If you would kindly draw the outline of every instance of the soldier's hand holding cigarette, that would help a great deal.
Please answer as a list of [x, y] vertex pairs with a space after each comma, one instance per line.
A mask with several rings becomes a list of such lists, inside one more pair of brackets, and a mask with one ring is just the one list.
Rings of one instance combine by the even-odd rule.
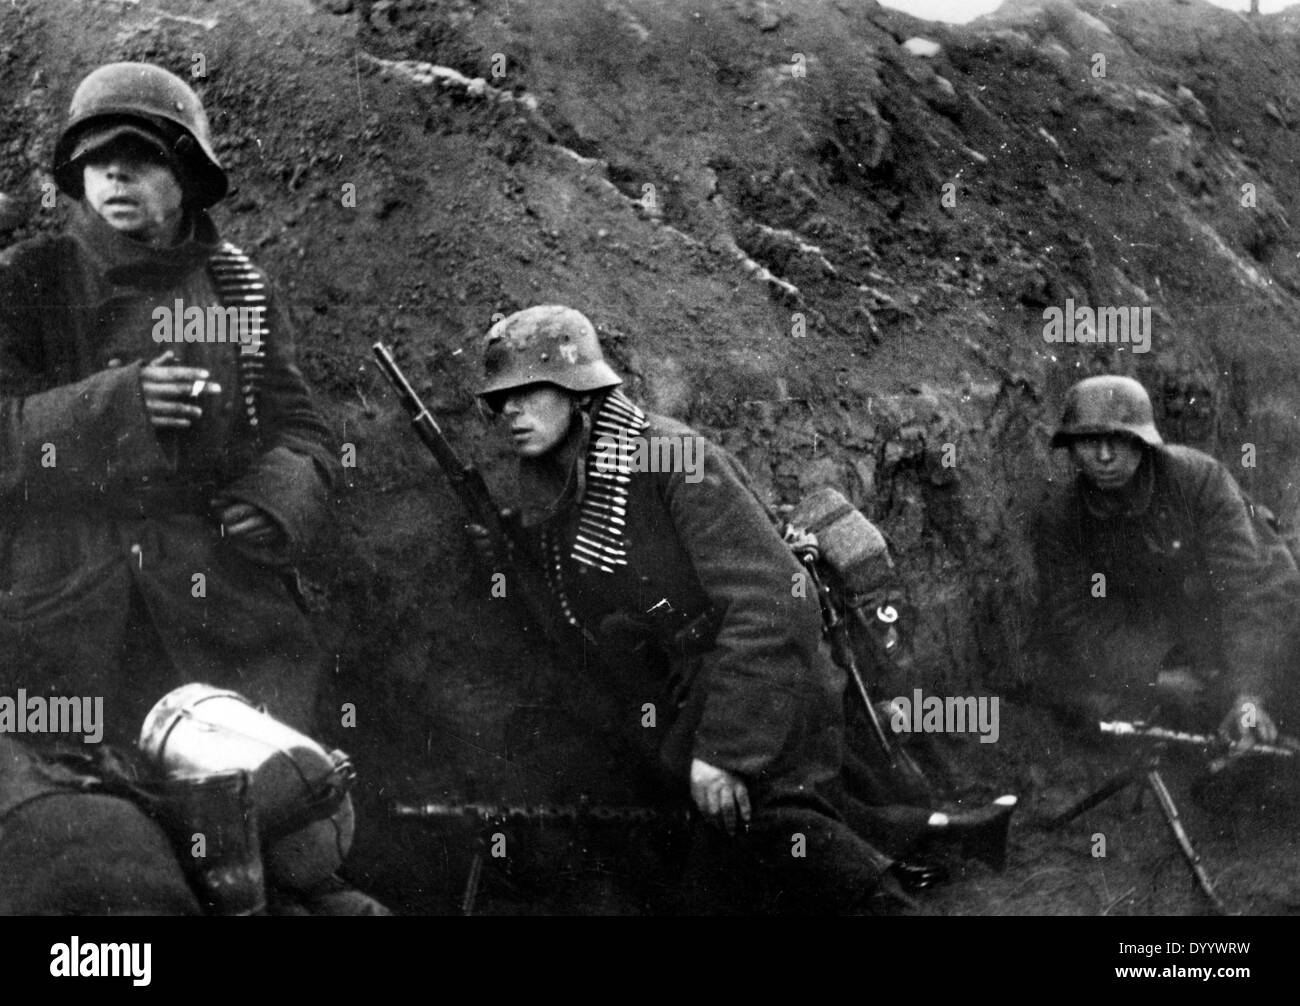
[[203, 415], [202, 401], [205, 396], [221, 394], [221, 385], [211, 379], [207, 369], [172, 365], [176, 355], [169, 349], [140, 370], [141, 386], [145, 407], [154, 429], [187, 429]]

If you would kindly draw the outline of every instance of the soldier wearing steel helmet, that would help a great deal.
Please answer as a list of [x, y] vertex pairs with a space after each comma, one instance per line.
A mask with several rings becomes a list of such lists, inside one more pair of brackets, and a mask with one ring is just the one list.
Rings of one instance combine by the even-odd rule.
[[1219, 462], [1195, 449], [1165, 443], [1157, 430], [1147, 391], [1132, 378], [1108, 375], [1088, 378], [1071, 387], [1051, 446], [1068, 450], [1075, 476], [1055, 489], [1038, 516], [1034, 532], [1045, 624], [1058, 675], [1049, 684], [1085, 717], [1164, 718], [1218, 728], [1233, 738], [1274, 741], [1291, 685], [1295, 627], [1300, 608], [1300, 575], [1287, 549]]
[[[77, 87], [54, 154], [53, 177], [74, 201], [66, 232], [11, 246], [0, 259], [0, 437], [4, 596], [0, 598], [1, 683], [105, 696], [108, 738], [132, 742], [152, 702], [175, 685], [196, 679], [240, 687], [301, 728], [308, 725], [318, 653], [303, 613], [283, 579], [294, 553], [307, 545], [326, 513], [336, 463], [328, 434], [294, 361], [294, 334], [261, 272], [221, 239], [207, 209], [227, 193], [226, 176], [213, 150], [206, 114], [196, 94], [180, 78], [150, 63], [114, 63], [93, 71]], [[264, 346], [203, 330], [181, 333], [181, 314], [237, 301], [264, 334]]]
[[[300, 728], [309, 726], [322, 656], [292, 585], [292, 562], [310, 543], [327, 512], [337, 464], [332, 441], [295, 363], [294, 333], [260, 270], [221, 237], [207, 210], [228, 192], [201, 101], [186, 83], [157, 65], [116, 62], [93, 71], [77, 87], [54, 154], [53, 177], [73, 202], [66, 230], [6, 248], [0, 256], [0, 695], [101, 696], [104, 740], [131, 746], [152, 703], [176, 686], [192, 680], [234, 688]], [[150, 910], [138, 887], [105, 871], [70, 911]], [[239, 333], [209, 330], [205, 320], [237, 304]], [[193, 329], [158, 327], [177, 308], [205, 322]], [[6, 768], [0, 763], [0, 815], [12, 810]], [[80, 745], [81, 737], [52, 735], [27, 739]]]
[[[500, 416], [519, 464], [514, 562], [527, 565], [544, 590], [552, 636], [574, 656], [575, 671], [562, 685], [570, 705], [590, 702], [587, 719], [609, 729], [613, 742], [667, 800], [689, 801], [715, 829], [699, 829], [694, 864], [718, 864], [721, 877], [741, 862], [753, 865], [773, 896], [768, 909], [860, 911], [879, 888], [924, 887], [938, 879], [929, 867], [895, 861], [848, 827], [842, 818], [843, 673], [820, 647], [821, 625], [816, 597], [792, 588], [802, 569], [778, 534], [744, 470], [729, 454], [680, 423], [644, 411], [623, 393], [621, 379], [603, 358], [595, 330], [581, 312], [548, 304], [518, 312], [496, 323], [486, 335], [482, 399]], [[646, 464], [640, 445], [690, 442], [700, 464], [690, 471]], [[470, 527], [494, 563], [483, 528]]]

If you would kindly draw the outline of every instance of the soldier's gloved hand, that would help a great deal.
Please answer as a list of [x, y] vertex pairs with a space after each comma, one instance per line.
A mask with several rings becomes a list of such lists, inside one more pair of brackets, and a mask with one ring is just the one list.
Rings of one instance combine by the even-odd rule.
[[1277, 729], [1270, 716], [1265, 712], [1262, 699], [1252, 695], [1240, 695], [1236, 700], [1219, 727], [1219, 732], [1232, 741], [1242, 741], [1248, 744], [1258, 742], [1270, 744], [1276, 741], [1278, 734]]
[[751, 819], [751, 807], [746, 786], [739, 778], [729, 772], [698, 759], [693, 759], [690, 769], [690, 785], [692, 798], [702, 814], [713, 823], [725, 827], [728, 833], [734, 835], [738, 818], [747, 825]]
[[270, 549], [279, 548], [287, 542], [287, 536], [277, 522], [264, 511], [252, 504], [223, 497], [211, 501], [211, 508], [224, 529], [223, 533], [225, 537], [261, 548]]
[[200, 403], [204, 395], [219, 395], [222, 390], [219, 384], [210, 380], [210, 373], [206, 369], [169, 365], [176, 356], [169, 349], [140, 370], [141, 387], [145, 408], [154, 429], [187, 429], [202, 416], [203, 410]]

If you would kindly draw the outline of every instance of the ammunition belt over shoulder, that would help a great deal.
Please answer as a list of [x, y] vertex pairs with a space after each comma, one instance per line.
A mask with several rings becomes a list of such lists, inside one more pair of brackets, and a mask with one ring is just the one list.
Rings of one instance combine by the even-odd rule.
[[269, 318], [269, 297], [265, 282], [247, 254], [229, 242], [224, 242], [209, 260], [209, 271], [223, 306], [241, 308], [240, 317], [247, 317], [252, 330], [240, 332], [238, 360], [238, 390], [243, 403], [245, 420], [251, 432], [259, 434], [259, 398], [265, 376], [268, 341], [272, 336]]

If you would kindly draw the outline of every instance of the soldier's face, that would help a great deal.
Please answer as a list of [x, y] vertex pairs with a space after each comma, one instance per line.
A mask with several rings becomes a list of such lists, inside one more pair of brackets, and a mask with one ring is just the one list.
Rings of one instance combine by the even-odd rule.
[[573, 414], [573, 399], [568, 393], [552, 385], [531, 385], [505, 393], [502, 415], [508, 420], [512, 446], [517, 456], [525, 458], [537, 458], [549, 453], [564, 441], [569, 431]]
[[1070, 445], [1070, 454], [1081, 475], [1100, 491], [1110, 492], [1121, 490], [1132, 480], [1142, 460], [1142, 448], [1131, 438], [1121, 435], [1095, 435], [1075, 438]]
[[179, 181], [161, 153], [144, 143], [128, 141], [110, 144], [87, 155], [83, 163], [84, 196], [91, 208], [116, 230], [148, 244], [165, 245], [172, 243], [182, 217], [183, 190]]

